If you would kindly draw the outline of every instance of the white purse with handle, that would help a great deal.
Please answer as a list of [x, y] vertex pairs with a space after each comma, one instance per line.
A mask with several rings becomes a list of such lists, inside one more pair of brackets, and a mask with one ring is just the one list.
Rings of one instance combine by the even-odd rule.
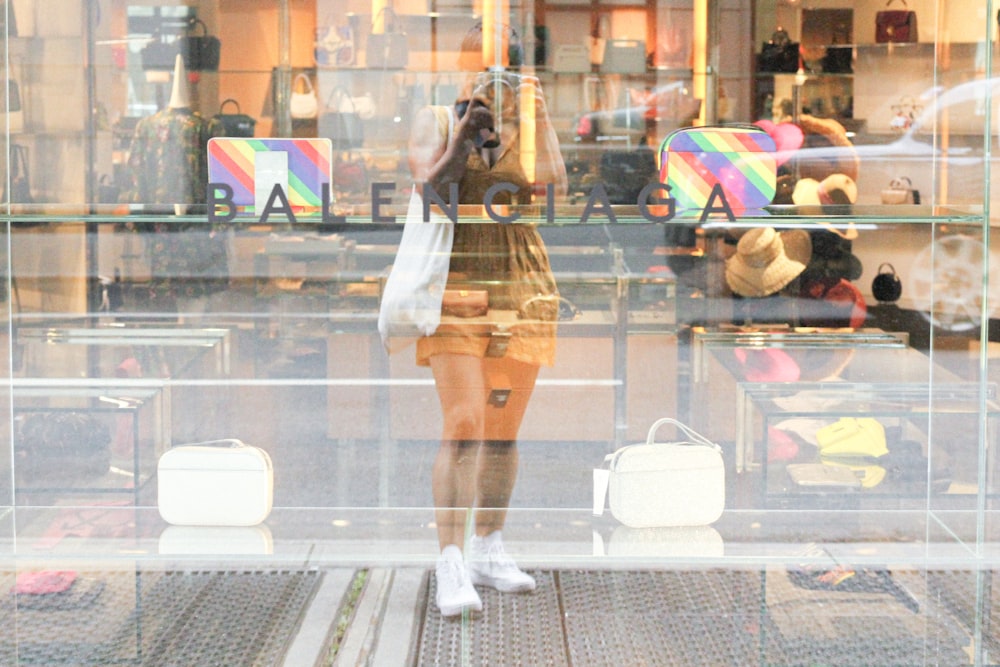
[[[606, 496], [613, 516], [624, 525], [635, 528], [694, 526], [710, 525], [720, 518], [725, 506], [725, 471], [720, 447], [673, 418], [664, 418], [655, 422], [650, 429], [645, 443], [625, 446], [605, 458], [605, 468], [594, 470], [594, 515], [602, 515]], [[683, 439], [669, 442], [656, 442], [655, 437], [661, 426], [673, 424]]]

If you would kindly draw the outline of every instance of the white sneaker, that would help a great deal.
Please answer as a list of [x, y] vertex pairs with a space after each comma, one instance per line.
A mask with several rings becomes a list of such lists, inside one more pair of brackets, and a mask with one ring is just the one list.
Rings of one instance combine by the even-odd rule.
[[505, 553], [502, 541], [496, 533], [486, 537], [473, 536], [470, 546], [469, 569], [472, 583], [491, 587], [501, 592], [510, 593], [534, 591], [536, 584], [534, 578], [519, 569], [512, 559]]
[[461, 615], [464, 610], [477, 611], [482, 611], [482, 602], [471, 581], [464, 561], [443, 555], [438, 558], [436, 569], [436, 603], [442, 615], [446, 617]]

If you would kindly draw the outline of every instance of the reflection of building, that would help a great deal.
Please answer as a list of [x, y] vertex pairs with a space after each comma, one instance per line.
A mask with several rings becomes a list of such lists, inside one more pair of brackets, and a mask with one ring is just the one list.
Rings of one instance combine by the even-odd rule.
[[[873, 25], [885, 2], [858, 2], [831, 18], [795, 2], [665, 2], [500, 4], [501, 18], [521, 34], [527, 72], [537, 76], [573, 184], [569, 200], [522, 202], [524, 219], [539, 222], [562, 295], [581, 311], [560, 324], [557, 366], [543, 373], [526, 423], [523, 484], [512, 510], [510, 541], [531, 564], [653, 570], [688, 569], [702, 554], [725, 572], [802, 563], [802, 543], [836, 544], [837, 560], [860, 566], [912, 563], [923, 610], [949, 584], [927, 570], [953, 568], [971, 593], [951, 596], [950, 621], [964, 628], [994, 564], [995, 302], [989, 276], [993, 73], [981, 25], [964, 17], [986, 15], [987, 2], [954, 0], [934, 18], [929, 3], [909, 3], [921, 17], [918, 43], [876, 44]], [[268, 450], [276, 468], [272, 551], [319, 545], [305, 560], [373, 566], [428, 561], [425, 481], [439, 413], [428, 375], [407, 356], [385, 356], [373, 331], [381, 281], [395, 256], [411, 180], [405, 148], [413, 112], [427, 104], [450, 105], [459, 92], [456, 43], [483, 10], [478, 3], [395, 3], [389, 13], [363, 0], [200, 2], [176, 8], [62, 0], [6, 3], [8, 64], [7, 143], [25, 148], [28, 165], [0, 164], [8, 201], [0, 216], [10, 223], [4, 366], [8, 375], [7, 455], [0, 462], [0, 554], [30, 565], [54, 515], [109, 504], [130, 514], [59, 544], [75, 557], [107, 552], [159, 561], [150, 543], [164, 528], [154, 509], [155, 459], [166, 446], [234, 436]], [[142, 67], [143, 47], [179, 48], [191, 11], [221, 43], [220, 67], [186, 76], [192, 109], [209, 120], [229, 98], [256, 121], [256, 138], [285, 138], [349, 122], [361, 135], [334, 151], [330, 175], [335, 223], [302, 216], [293, 227], [279, 215], [211, 230], [201, 215], [176, 215], [168, 199], [141, 211], [126, 204], [129, 150], [136, 126], [169, 103], [172, 73]], [[730, 221], [680, 218], [666, 225], [648, 224], [627, 196], [578, 224], [594, 186], [655, 180], [658, 147], [667, 132], [689, 124], [767, 119], [835, 128], [838, 143], [805, 137], [782, 167], [787, 201], [763, 214]], [[619, 445], [638, 442], [659, 416], [679, 416], [722, 444], [728, 473], [728, 511], [693, 553], [666, 536], [607, 530], [608, 554], [594, 555], [589, 513], [591, 470]], [[800, 283], [766, 303], [735, 299], [725, 280], [725, 265], [751, 227], [840, 231], [860, 268], [845, 278], [867, 304], [865, 327], [818, 326]], [[202, 233], [226, 253], [230, 279], [195, 312], [152, 312], [140, 299], [153, 259], [126, 229], [152, 226], [175, 247], [197, 245]], [[28, 417], [73, 412], [100, 415], [112, 449], [108, 476], [81, 474], [69, 482], [25, 484]], [[863, 460], [840, 466], [869, 483], [881, 468], [880, 483], [815, 488], [826, 468], [793, 479], [788, 465], [827, 465], [809, 439], [821, 428], [853, 415], [881, 420], [893, 464]], [[803, 72], [755, 72], [756, 52], [780, 24], [802, 48]], [[847, 163], [857, 192], [839, 200], [817, 187], [810, 203], [791, 204], [795, 182], [844, 174]], [[869, 286], [885, 262], [897, 267], [903, 289], [897, 303], [877, 303]], [[768, 350], [755, 361], [794, 360], [782, 376], [749, 376], [733, 349]], [[809, 374], [809, 361], [831, 349], [852, 353], [837, 374]], [[299, 73], [309, 78], [316, 116], [292, 117]], [[922, 203], [884, 204], [883, 191], [905, 176]], [[101, 310], [101, 278], [123, 289], [122, 311]], [[464, 223], [483, 219], [478, 206], [461, 208]], [[373, 185], [379, 184], [379, 215], [373, 220]], [[850, 71], [824, 65], [846, 55]], [[822, 305], [841, 306], [842, 290]]]

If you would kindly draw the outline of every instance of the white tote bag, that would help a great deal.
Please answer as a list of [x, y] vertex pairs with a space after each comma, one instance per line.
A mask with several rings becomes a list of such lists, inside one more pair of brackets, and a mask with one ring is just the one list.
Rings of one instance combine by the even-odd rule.
[[[404, 348], [414, 342], [416, 338], [433, 334], [440, 323], [442, 300], [448, 275], [454, 234], [454, 224], [445, 216], [431, 212], [428, 223], [423, 221], [423, 202], [418, 186], [413, 185], [402, 237], [381, 297], [378, 327], [385, 349], [391, 353]], [[454, 116], [449, 109], [448, 122], [448, 142], [453, 134]]]

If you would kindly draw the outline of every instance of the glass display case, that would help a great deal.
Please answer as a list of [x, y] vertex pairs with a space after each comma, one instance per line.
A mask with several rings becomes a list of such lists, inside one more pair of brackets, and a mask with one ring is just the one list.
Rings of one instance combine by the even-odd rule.
[[[848, 378], [838, 382], [745, 385], [741, 390], [743, 423], [739, 435], [748, 464], [762, 473], [760, 507], [807, 507], [821, 505], [858, 509], [922, 506], [932, 494], [944, 508], [970, 508], [973, 502], [967, 493], [980, 472], [970, 444], [979, 430], [979, 405], [984, 391], [987, 404], [986, 437], [993, 442], [997, 436], [996, 384], [984, 386], [937, 377], [934, 383], [899, 381], [889, 374], [885, 382], [857, 381]], [[987, 461], [987, 493], [992, 495], [996, 464], [991, 456]]]
[[147, 485], [154, 482], [158, 456], [172, 445], [170, 389], [160, 382], [146, 381], [138, 385], [113, 384], [67, 386], [53, 381], [16, 380], [13, 389], [13, 448], [16, 462], [15, 491], [18, 505], [44, 505], [69, 496], [78, 498], [70, 502], [85, 503], [87, 499], [127, 494], [135, 506], [152, 500]]

